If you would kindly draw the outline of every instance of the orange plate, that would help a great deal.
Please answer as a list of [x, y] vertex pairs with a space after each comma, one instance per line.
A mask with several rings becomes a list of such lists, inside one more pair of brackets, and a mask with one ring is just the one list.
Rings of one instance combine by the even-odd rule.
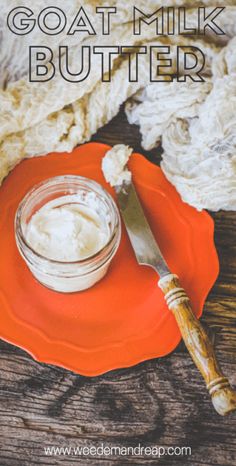
[[[88, 376], [94, 376], [113, 369], [130, 366], [147, 359], [166, 355], [175, 349], [181, 337], [173, 316], [166, 306], [162, 293], [157, 286], [158, 277], [152, 269], [138, 265], [124, 228], [120, 247], [105, 278], [89, 290], [75, 294], [62, 294], [46, 289], [34, 279], [17, 250], [14, 235], [14, 217], [19, 202], [30, 188], [37, 183], [51, 177], [66, 174], [76, 174], [93, 179], [100, 183], [114, 196], [113, 190], [105, 183], [101, 170], [101, 160], [109, 147], [103, 144], [89, 143], [76, 149], [70, 154], [51, 154], [44, 158], [40, 157], [26, 160], [16, 167], [4, 182], [0, 190], [0, 244], [1, 250], [0, 273], [1, 338], [26, 350], [38, 361], [58, 365]], [[129, 166], [133, 174], [133, 179], [154, 233], [158, 239], [162, 251], [172, 271], [178, 274], [191, 299], [194, 311], [198, 317], [201, 315], [205, 298], [217, 278], [219, 266], [213, 238], [214, 224], [210, 216], [205, 212], [198, 212], [193, 208], [182, 202], [174, 187], [167, 181], [160, 169], [149, 162], [141, 155], [133, 154]]]

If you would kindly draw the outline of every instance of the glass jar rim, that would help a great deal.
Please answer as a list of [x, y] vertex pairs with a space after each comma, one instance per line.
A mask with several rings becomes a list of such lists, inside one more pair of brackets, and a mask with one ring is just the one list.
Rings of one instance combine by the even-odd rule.
[[[38, 183], [29, 190], [21, 201], [17, 209], [15, 216], [15, 233], [18, 239], [30, 253], [37, 257], [41, 261], [47, 264], [52, 264], [65, 267], [79, 265], [89, 265], [91, 261], [93, 261], [101, 256], [104, 251], [112, 245], [120, 225], [120, 215], [116, 204], [111, 195], [103, 187], [103, 186], [94, 180], [79, 175], [67, 174], [49, 178]], [[41, 188], [48, 187], [60, 182], [69, 182], [71, 181], [83, 183], [93, 191], [98, 194], [102, 194], [104, 200], [108, 203], [109, 209], [115, 217], [115, 222], [111, 234], [109, 235], [109, 239], [101, 249], [94, 254], [86, 258], [73, 261], [62, 261], [49, 258], [41, 254], [32, 247], [27, 241], [23, 232], [21, 218], [23, 210], [31, 198], [33, 194], [37, 194]]]

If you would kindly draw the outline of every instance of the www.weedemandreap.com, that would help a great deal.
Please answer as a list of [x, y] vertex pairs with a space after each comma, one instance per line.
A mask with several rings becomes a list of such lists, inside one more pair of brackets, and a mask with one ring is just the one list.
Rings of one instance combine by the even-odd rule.
[[140, 444], [136, 446], [108, 446], [102, 443], [98, 446], [69, 447], [60, 447], [52, 446], [44, 447], [44, 452], [46, 456], [76, 456], [87, 457], [92, 456], [96, 457], [109, 456], [125, 456], [144, 457], [146, 456], [151, 457], [160, 458], [164, 456], [190, 456], [192, 452], [191, 447], [187, 446], [144, 446]]

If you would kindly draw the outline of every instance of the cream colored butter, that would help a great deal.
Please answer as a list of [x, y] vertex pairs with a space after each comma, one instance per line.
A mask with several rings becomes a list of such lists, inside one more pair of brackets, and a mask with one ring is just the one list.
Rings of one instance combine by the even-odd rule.
[[18, 207], [15, 218], [15, 236], [18, 249], [23, 259], [35, 278], [43, 285], [55, 291], [70, 293], [86, 290], [93, 286], [105, 276], [119, 245], [121, 236], [121, 226], [119, 213], [116, 205], [111, 196], [95, 181], [76, 175], [64, 175], [46, 180], [35, 186], [26, 195]]
[[25, 233], [27, 242], [36, 252], [49, 259], [64, 262], [72, 262], [82, 260], [92, 256], [102, 249], [109, 240], [109, 227], [105, 217], [98, 214], [99, 208], [96, 204], [96, 200], [94, 196], [90, 196], [88, 205], [84, 205], [79, 202], [76, 195], [72, 196], [66, 196], [55, 199], [46, 204], [33, 215], [25, 228]]
[[115, 146], [108, 151], [102, 161], [102, 168], [104, 176], [107, 182], [112, 186], [120, 186], [124, 182], [131, 182], [131, 173], [126, 167], [129, 159], [133, 151], [130, 147], [120, 144]]

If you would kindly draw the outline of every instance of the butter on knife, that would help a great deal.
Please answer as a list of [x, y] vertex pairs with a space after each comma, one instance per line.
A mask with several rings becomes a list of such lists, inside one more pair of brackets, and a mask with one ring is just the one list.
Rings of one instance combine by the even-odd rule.
[[121, 186], [123, 182], [131, 182], [132, 175], [131, 174], [127, 167], [127, 164], [131, 155], [132, 155], [133, 149], [127, 146], [122, 144], [118, 144], [108, 151], [102, 161], [102, 169], [104, 176], [106, 180], [112, 187], [117, 186]]

